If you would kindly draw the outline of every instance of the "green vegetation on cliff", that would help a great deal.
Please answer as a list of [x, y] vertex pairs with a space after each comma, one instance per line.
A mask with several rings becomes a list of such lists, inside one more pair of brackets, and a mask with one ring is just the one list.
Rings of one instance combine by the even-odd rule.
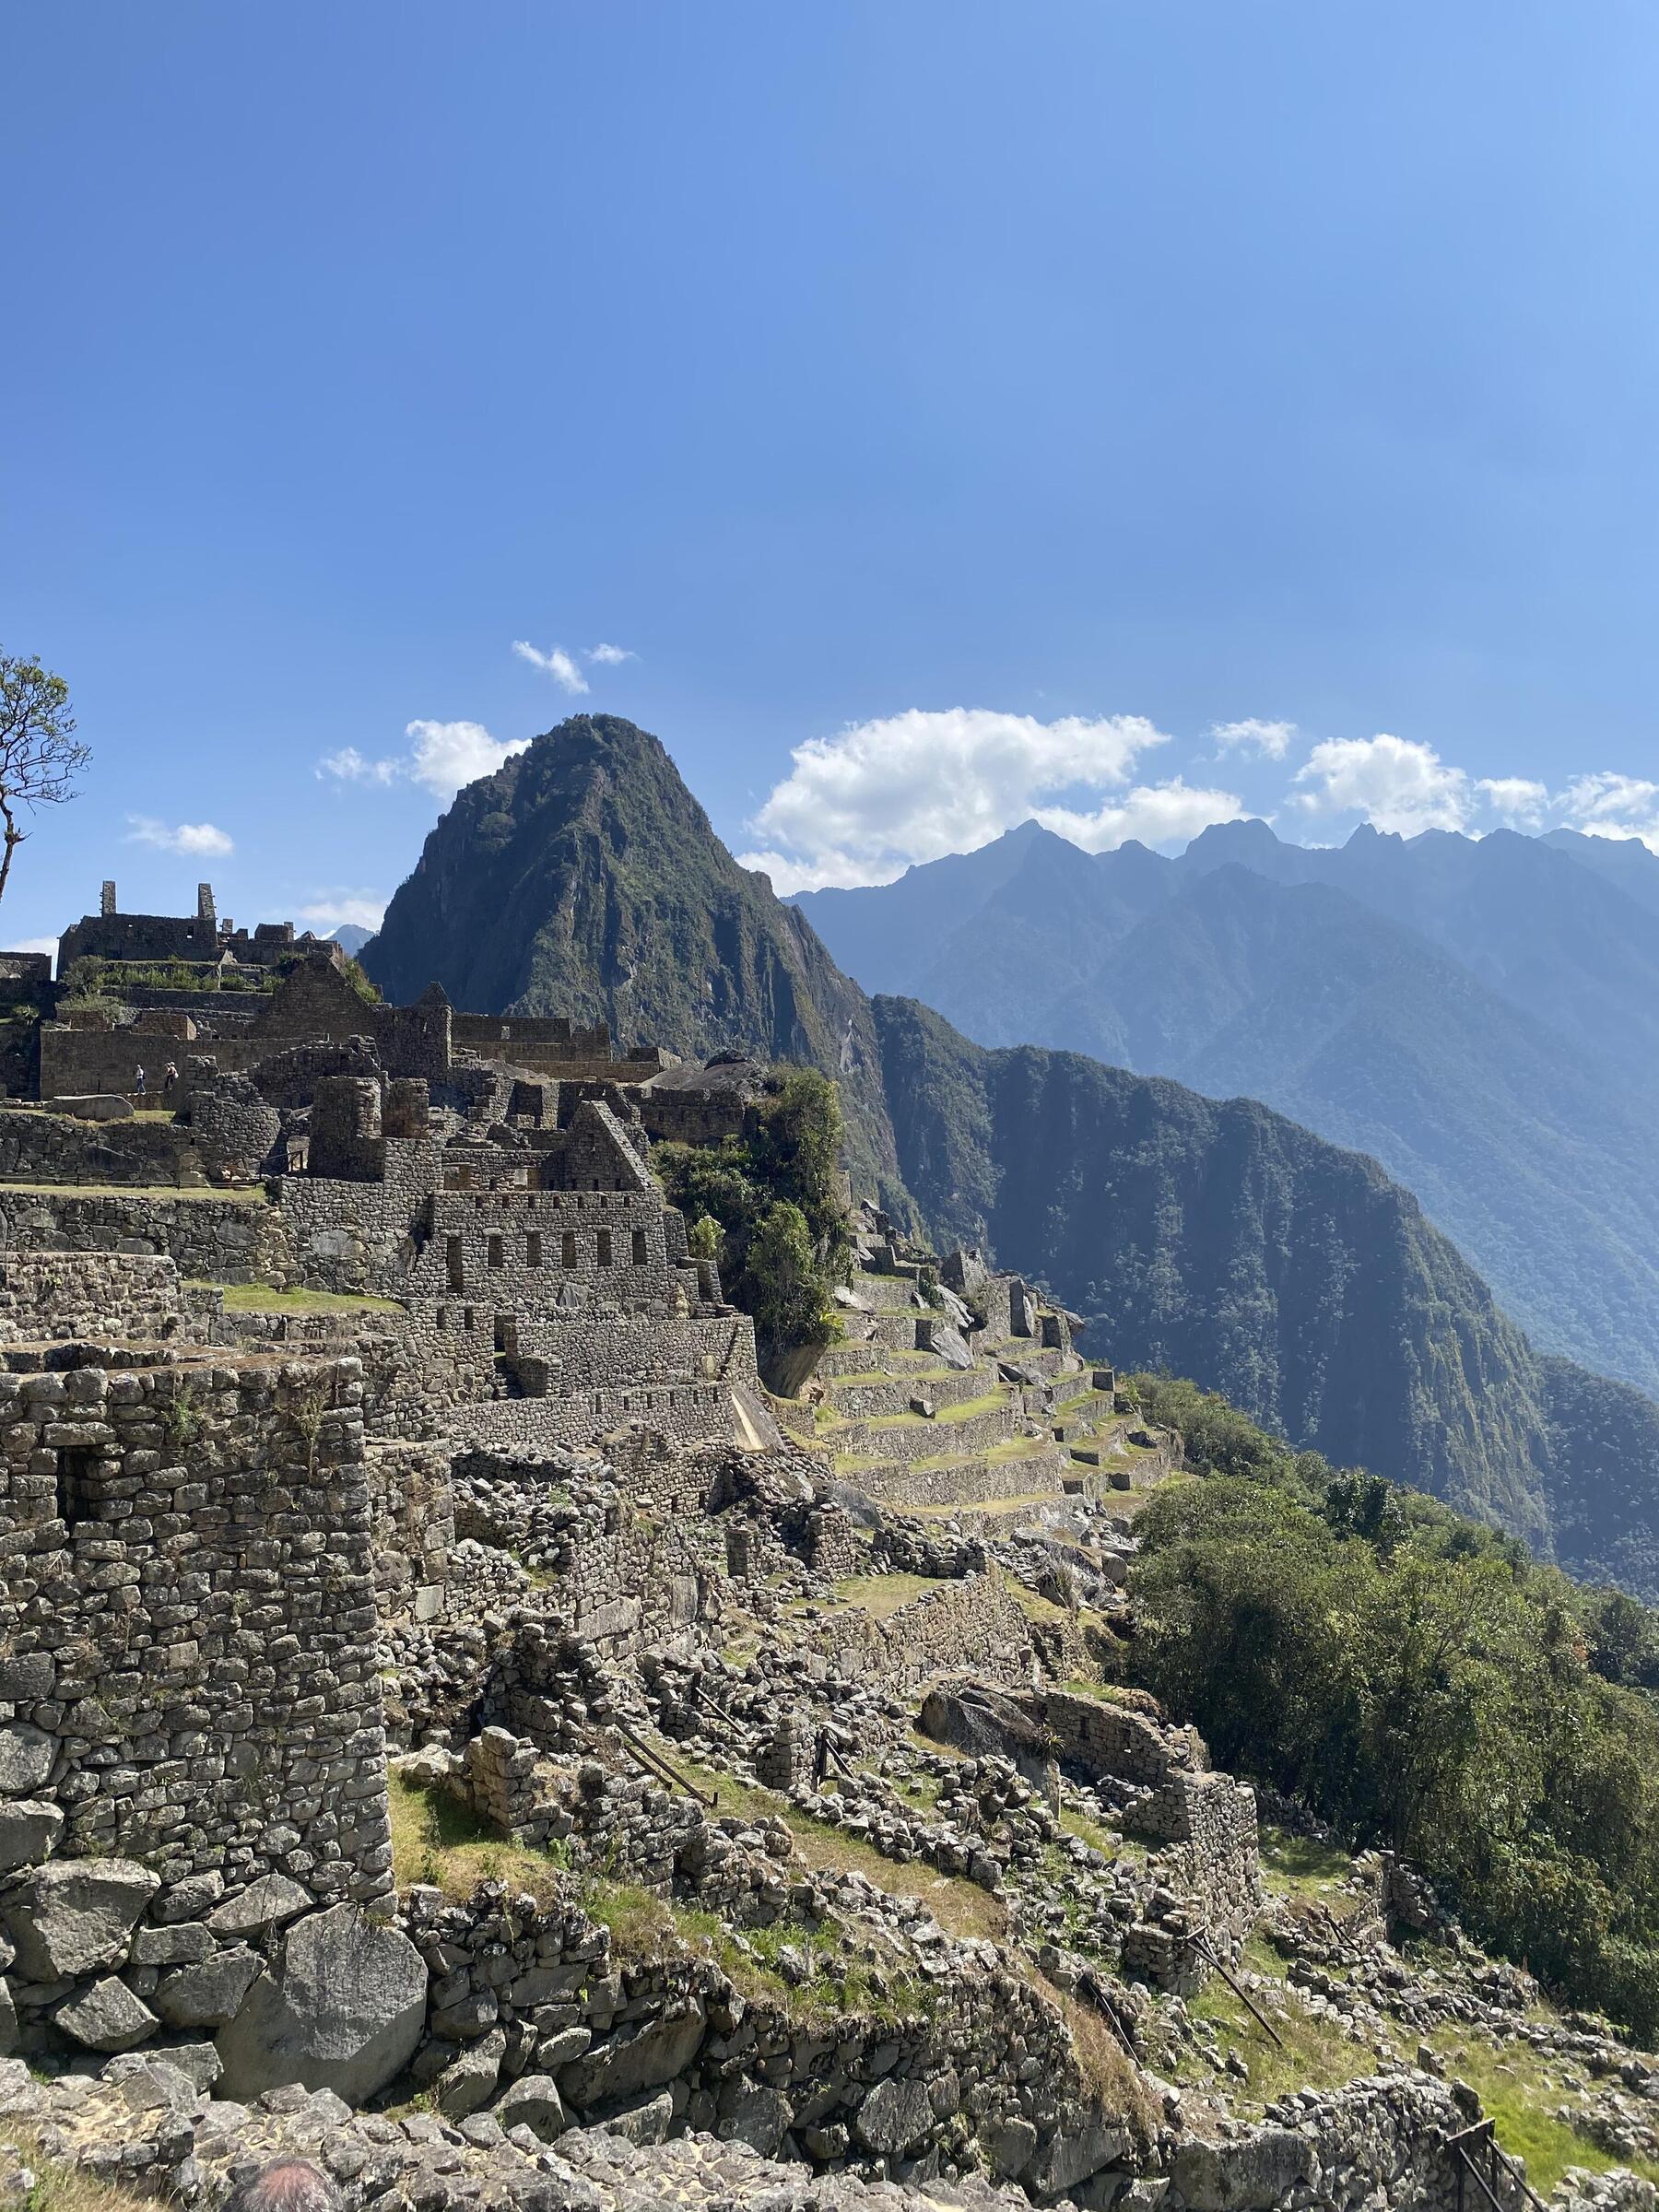
[[766, 1354], [827, 1340], [832, 1325], [834, 1287], [847, 1279], [851, 1249], [837, 1171], [845, 1129], [836, 1086], [815, 1069], [779, 1070], [752, 1116], [752, 1128], [715, 1148], [660, 1143], [652, 1158], [668, 1195], [687, 1218], [692, 1249], [718, 1260], [726, 1294], [754, 1318]]
[[1600, 2007], [1650, 2042], [1659, 2039], [1659, 1618], [1623, 1596], [1584, 1590], [1529, 1560], [1517, 1544], [1371, 1476], [1337, 1473], [1316, 1453], [1296, 1453], [1190, 1383], [1137, 1379], [1151, 1418], [1183, 1427], [1191, 1458], [1210, 1478], [1156, 1494], [1136, 1523], [1143, 1550], [1131, 1580], [1138, 1631], [1129, 1650], [1135, 1679], [1203, 1730], [1217, 1761], [1301, 1798], [1359, 1841], [1398, 1848], [1442, 1885], [1474, 1935], [1530, 1966], [1563, 1994]]

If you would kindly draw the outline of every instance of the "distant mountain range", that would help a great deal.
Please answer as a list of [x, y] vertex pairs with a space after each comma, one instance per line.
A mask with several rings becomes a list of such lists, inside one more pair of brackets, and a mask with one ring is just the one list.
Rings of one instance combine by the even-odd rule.
[[[1301, 1444], [1425, 1488], [1518, 1531], [1547, 1556], [1659, 1598], [1659, 1403], [1565, 1359], [1541, 1358], [1454, 1246], [1381, 1166], [1247, 1099], [1226, 1103], [1064, 1050], [985, 1050], [913, 998], [865, 995], [805, 919], [731, 859], [656, 739], [612, 716], [576, 716], [456, 796], [362, 957], [376, 982], [401, 999], [436, 980], [469, 1008], [605, 1018], [625, 1042], [661, 1041], [690, 1054], [735, 1048], [816, 1064], [842, 1082], [856, 1181], [942, 1242], [973, 1241], [1042, 1281], [1090, 1321], [1100, 1356], [1193, 1374]], [[1562, 1049], [1542, 1009], [1528, 1012], [1436, 939], [1430, 900], [1410, 927], [1336, 885], [1279, 880], [1208, 839], [1179, 864], [1130, 847], [1108, 868], [1032, 828], [877, 893], [841, 894], [829, 919], [850, 964], [889, 981], [895, 960], [927, 963], [935, 992], [975, 1000], [982, 1028], [997, 1009], [1083, 1003], [1104, 966], [1121, 986], [1096, 1033], [1113, 1055], [1183, 1045], [1182, 1018], [1243, 1055], [1262, 1005], [1296, 1051], [1312, 1094], [1353, 1030], [1371, 1056], [1348, 1080], [1357, 1117], [1378, 1084], [1432, 1091], [1477, 1014], [1524, 1061], [1465, 1115], [1467, 1144], [1488, 1145], [1499, 1103], [1521, 1116], [1528, 1082], [1546, 1088]], [[1529, 846], [1629, 926], [1607, 935], [1630, 983], [1651, 915], [1567, 853]], [[1616, 1212], [1608, 1234], [1638, 1288], [1637, 1232]], [[1557, 999], [1572, 998], [1570, 959], [1538, 962]], [[1244, 833], [1261, 852], [1298, 854], [1255, 825]], [[1564, 1124], [1580, 1104], [1559, 1088], [1550, 1110]], [[1494, 960], [1503, 950], [1497, 912], [1486, 917]], [[1441, 891], [1448, 927], [1465, 892]]]
[[342, 924], [328, 934], [331, 940], [337, 943], [348, 957], [355, 958], [360, 953], [364, 946], [371, 941], [374, 933], [359, 925]]
[[1505, 1306], [1543, 1346], [1659, 1389], [1659, 1161], [1653, 1102], [1659, 1066], [1659, 860], [1642, 846], [1559, 832], [1540, 841], [1504, 831], [1479, 841], [1435, 831], [1407, 841], [1362, 828], [1339, 850], [1283, 843], [1263, 821], [1209, 829], [1176, 860], [1133, 844], [1092, 856], [1030, 822], [976, 853], [930, 864], [881, 888], [807, 894], [796, 901], [841, 964], [872, 991], [915, 994], [985, 1045], [1032, 1043], [1079, 1050], [1134, 1070], [1174, 1077], [1212, 1097], [1255, 1097], [1335, 1142], [1371, 1153], [1412, 1191], [1490, 1280]]

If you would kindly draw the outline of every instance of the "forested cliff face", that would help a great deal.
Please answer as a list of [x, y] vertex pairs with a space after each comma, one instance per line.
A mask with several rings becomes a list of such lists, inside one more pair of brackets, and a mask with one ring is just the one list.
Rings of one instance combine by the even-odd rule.
[[689, 1056], [733, 1049], [818, 1066], [841, 1082], [854, 1181], [943, 1243], [978, 1241], [1089, 1317], [1100, 1357], [1190, 1375], [1301, 1445], [1435, 1493], [1524, 1535], [1541, 1551], [1659, 1597], [1659, 1404], [1563, 1360], [1541, 1360], [1457, 1250], [1381, 1167], [1250, 1100], [1218, 1100], [1064, 1051], [979, 1048], [913, 1000], [868, 998], [831, 960], [806, 921], [731, 858], [656, 739], [613, 717], [577, 716], [457, 795], [362, 960], [390, 996], [410, 998], [436, 978], [458, 1006], [606, 1019], [624, 1042], [660, 1042]]
[[428, 838], [417, 867], [394, 897], [378, 936], [363, 950], [363, 967], [391, 999], [409, 1000], [436, 979], [458, 1007], [606, 1021], [622, 1044], [659, 1043], [690, 1057], [728, 1050], [814, 1065], [839, 1079], [847, 1097], [853, 1163], [869, 1187], [903, 1212], [867, 998], [836, 966], [804, 918], [774, 897], [765, 878], [737, 867], [656, 738], [617, 717], [579, 715], [538, 737], [494, 774], [463, 789]]
[[1212, 1101], [1166, 1081], [1136, 1077], [1072, 1053], [976, 1048], [914, 1001], [874, 1001], [901, 1168], [922, 1211], [940, 1234], [991, 1245], [1002, 1264], [1037, 1276], [1089, 1321], [1093, 1342], [1119, 1362], [1198, 1377], [1296, 1442], [1418, 1485], [1547, 1546], [1549, 1440], [1530, 1347], [1453, 1246], [1426, 1222], [1415, 1200], [1363, 1155], [1338, 1150], [1252, 1100]]

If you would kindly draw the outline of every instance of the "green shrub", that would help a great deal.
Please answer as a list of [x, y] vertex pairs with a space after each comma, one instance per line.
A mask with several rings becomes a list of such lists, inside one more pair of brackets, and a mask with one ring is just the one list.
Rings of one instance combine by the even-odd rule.
[[837, 1087], [815, 1069], [778, 1070], [743, 1135], [713, 1148], [663, 1143], [653, 1152], [653, 1164], [670, 1199], [688, 1219], [688, 1242], [696, 1256], [718, 1259], [726, 1295], [755, 1319], [765, 1351], [829, 1340], [834, 1331], [832, 1289], [849, 1277], [852, 1252], [838, 1174], [844, 1126]]
[[1515, 1541], [1460, 1518], [1437, 1501], [1288, 1448], [1194, 1386], [1146, 1379], [1156, 1415], [1183, 1429], [1191, 1462], [1210, 1478], [1156, 1493], [1136, 1523], [1143, 1550], [1130, 1580], [1137, 1630], [1131, 1647], [1133, 1677], [1204, 1731], [1218, 1759], [1304, 1800], [1358, 1841], [1396, 1847], [1440, 1882], [1476, 1936], [1523, 1960], [1572, 2000], [1597, 2005], [1646, 2041], [1659, 2040], [1659, 1700], [1647, 1686], [1655, 1645], [1653, 1618], [1627, 1598], [1579, 1589], [1554, 1570], [1534, 1565]]

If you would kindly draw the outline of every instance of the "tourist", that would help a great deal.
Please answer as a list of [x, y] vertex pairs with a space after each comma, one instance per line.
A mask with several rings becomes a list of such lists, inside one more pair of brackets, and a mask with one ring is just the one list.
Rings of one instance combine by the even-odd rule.
[[146, 1096], [146, 1070], [142, 1065], [137, 1065], [135, 1074], [135, 1094], [140, 1098]]

